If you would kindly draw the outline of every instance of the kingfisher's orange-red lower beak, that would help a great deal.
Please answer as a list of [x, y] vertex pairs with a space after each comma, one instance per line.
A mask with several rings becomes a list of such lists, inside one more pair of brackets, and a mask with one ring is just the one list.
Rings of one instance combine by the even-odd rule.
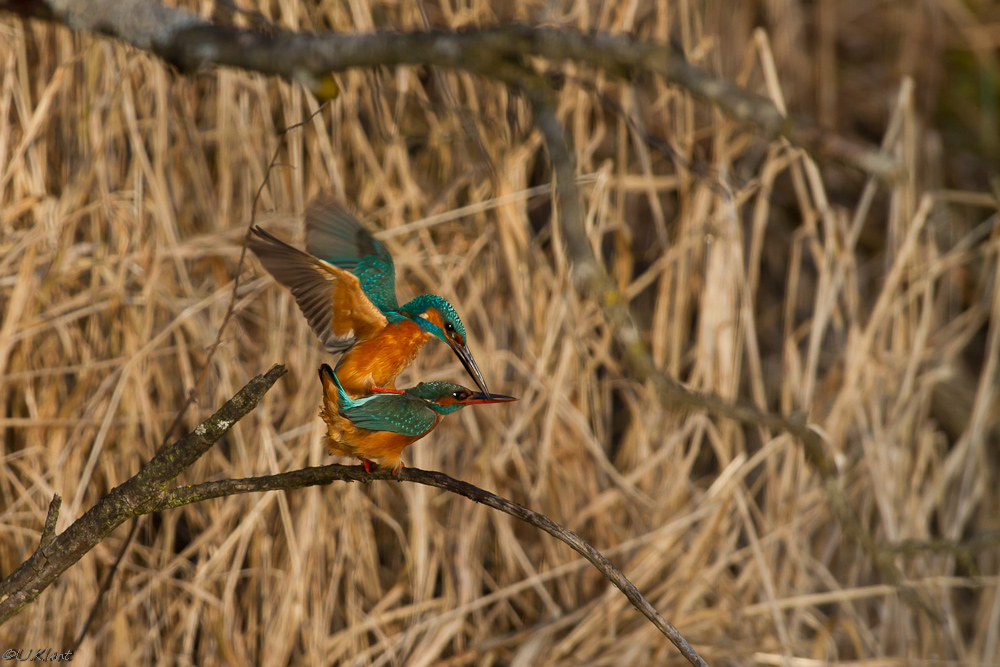
[[517, 398], [503, 395], [493, 394], [487, 394], [480, 392], [474, 392], [470, 397], [461, 402], [465, 405], [495, 403], [507, 402], [519, 400]]

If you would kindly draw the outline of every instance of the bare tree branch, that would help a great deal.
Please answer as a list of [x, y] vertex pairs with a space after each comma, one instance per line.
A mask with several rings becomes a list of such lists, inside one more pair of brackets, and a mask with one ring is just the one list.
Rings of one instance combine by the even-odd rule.
[[632, 317], [627, 298], [607, 273], [595, 254], [586, 234], [576, 179], [575, 160], [556, 115], [551, 92], [545, 79], [522, 67], [507, 63], [494, 69], [493, 75], [525, 91], [534, 111], [535, 121], [545, 140], [556, 181], [555, 192], [559, 207], [559, 224], [568, 257], [572, 264], [571, 277], [576, 288], [598, 304], [609, 323], [613, 334], [622, 349], [629, 377], [639, 382], [651, 382], [664, 405], [675, 408], [705, 410], [755, 427], [781, 430], [793, 435], [801, 444], [809, 462], [825, 482], [827, 495], [834, 513], [847, 536], [859, 543], [872, 560], [883, 578], [898, 588], [901, 596], [908, 604], [920, 608], [936, 621], [939, 616], [932, 606], [907, 584], [890, 551], [881, 548], [863, 528], [848, 500], [835, 463], [819, 433], [801, 420], [772, 413], [743, 402], [730, 403], [717, 396], [690, 391], [665, 373], [658, 371], [651, 353]]
[[[237, 422], [252, 410], [263, 396], [286, 371], [282, 365], [276, 365], [265, 374], [254, 378], [215, 413], [185, 437], [160, 452], [137, 474], [114, 489], [60, 535], [43, 540], [38, 549], [0, 584], [0, 626], [32, 601], [64, 572], [116, 528], [129, 519], [152, 511], [167, 493], [167, 488], [176, 477], [199, 458]], [[45, 525], [55, 524], [54, 516], [60, 504], [54, 498]]]
[[313, 467], [282, 474], [251, 478], [223, 480], [176, 488], [162, 497], [159, 504], [149, 511], [161, 511], [205, 500], [239, 494], [278, 490], [289, 490], [319, 485], [327, 485], [335, 481], [353, 481], [370, 482], [374, 480], [413, 482], [446, 490], [510, 515], [546, 532], [567, 545], [585, 558], [625, 595], [628, 600], [694, 665], [707, 667], [705, 662], [684, 638], [677, 629], [663, 618], [618, 568], [577, 534], [550, 519], [519, 504], [463, 481], [455, 479], [443, 473], [412, 468], [403, 468], [396, 476], [386, 469], [367, 473], [362, 466], [329, 465], [321, 467]]
[[539, 57], [555, 62], [574, 61], [627, 79], [641, 72], [651, 72], [713, 104], [735, 120], [756, 125], [768, 139], [779, 135], [816, 155], [840, 161], [882, 178], [893, 178], [900, 172], [897, 163], [874, 147], [821, 130], [806, 120], [784, 117], [771, 101], [689, 63], [670, 45], [638, 40], [627, 35], [589, 34], [570, 30], [514, 25], [472, 29], [460, 33], [436, 32], [353, 34], [334, 33], [308, 34], [277, 30], [262, 32], [210, 24], [189, 11], [171, 8], [153, 0], [0, 0], [0, 10], [56, 21], [76, 30], [106, 34], [155, 54], [187, 72], [227, 65], [300, 82], [316, 92], [331, 73], [359, 67], [423, 64], [462, 69], [495, 78], [495, 69], [506, 61]]

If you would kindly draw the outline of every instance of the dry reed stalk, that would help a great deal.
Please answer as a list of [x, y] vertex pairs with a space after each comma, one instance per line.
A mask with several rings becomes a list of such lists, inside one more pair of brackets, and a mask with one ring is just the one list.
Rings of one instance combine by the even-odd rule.
[[[526, 104], [501, 87], [460, 73], [406, 69], [340, 76], [342, 96], [282, 152], [282, 169], [261, 194], [270, 229], [296, 239], [299, 212], [313, 193], [329, 186], [374, 215], [398, 260], [402, 293], [436, 290], [457, 303], [490, 386], [522, 397], [517, 410], [464, 412], [412, 450], [412, 461], [513, 498], [568, 525], [612, 558], [710, 662], [808, 662], [995, 664], [1000, 658], [997, 544], [895, 555], [892, 562], [947, 621], [939, 626], [901, 601], [868, 555], [841, 534], [821, 482], [788, 436], [699, 414], [665, 411], [649, 386], [628, 382], [600, 312], [575, 296], [548, 217], [546, 158]], [[738, 207], [699, 176], [639, 147], [634, 132], [570, 79], [558, 94], [556, 115], [573, 136], [590, 241], [624, 289], [657, 366], [702, 390], [725, 390], [786, 414], [808, 414], [836, 450], [847, 500], [877, 544], [937, 538], [953, 544], [997, 529], [995, 239], [974, 226], [996, 212], [996, 200], [983, 192], [931, 182], [936, 130], [917, 104], [938, 91], [923, 76], [886, 146], [915, 177], [868, 193], [850, 177], [779, 143], [762, 148], [687, 93], [654, 80], [598, 86], [690, 160], [733, 177]], [[295, 87], [232, 70], [185, 80], [141, 52], [45, 25], [1, 19], [0, 29], [0, 398], [0, 572], [8, 572], [35, 548], [54, 491], [67, 498], [57, 529], [148, 460], [198, 375], [226, 310], [244, 224], [280, 127], [305, 119], [316, 102]], [[569, 550], [510, 521], [431, 490], [353, 485], [207, 502], [163, 515], [141, 532], [80, 655], [103, 663], [306, 664], [660, 664], [678, 655]], [[824, 38], [822, 68], [802, 55], [814, 6], [792, 1], [764, 14], [773, 55], [763, 50], [752, 3], [590, 3], [497, 5], [426, 3], [431, 26], [489, 25], [498, 15], [637, 34], [663, 43], [677, 34], [691, 61], [727, 75], [745, 69], [747, 86], [799, 110], [824, 99], [821, 117], [888, 128], [897, 63], [890, 52], [865, 79], [814, 80], [844, 54]], [[288, 381], [183, 479], [245, 477], [324, 464], [313, 374], [323, 357], [288, 295], [253, 270], [185, 429], [273, 361], [289, 366]], [[124, 536], [116, 532], [24, 613], [0, 629], [2, 646], [70, 643], [102, 577]], [[348, 3], [311, 6], [282, 0], [259, 8], [270, 20], [298, 29], [421, 29], [425, 20], [410, 5]], [[879, 10], [837, 2], [837, 36], [848, 45], [901, 43], [918, 73], [943, 47], [924, 41], [919, 23], [885, 21], [904, 5], [892, 1]], [[458, 377], [462, 371], [446, 351], [430, 345], [403, 381]], [[921, 16], [952, 10], [932, 2]], [[463, 207], [464, 217], [432, 218]]]

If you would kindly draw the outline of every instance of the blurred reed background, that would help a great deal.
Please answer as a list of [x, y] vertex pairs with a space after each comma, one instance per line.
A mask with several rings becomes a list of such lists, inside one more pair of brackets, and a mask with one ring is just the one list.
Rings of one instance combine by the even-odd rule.
[[[987, 2], [696, 2], [359, 0], [307, 3], [279, 0], [247, 7], [294, 31], [454, 28], [512, 20], [677, 41], [693, 60], [845, 135], [885, 143], [909, 175], [864, 197], [865, 176], [771, 143], [651, 76], [628, 84], [568, 65], [558, 108], [577, 153], [591, 240], [631, 298], [633, 312], [663, 370], [694, 388], [810, 419], [837, 453], [847, 498], [878, 545], [904, 545], [894, 561], [942, 621], [903, 601], [834, 518], [823, 484], [789, 436], [661, 406], [649, 388], [625, 378], [599, 310], [575, 297], [550, 217], [548, 158], [524, 101], [501, 86], [458, 72], [410, 68], [344, 74], [341, 96], [301, 130], [289, 133], [260, 200], [259, 224], [301, 245], [300, 214], [311, 196], [328, 187], [367, 214], [395, 255], [402, 298], [435, 291], [456, 303], [490, 389], [522, 397], [518, 403], [463, 411], [404, 454], [407, 465], [440, 470], [528, 505], [579, 532], [612, 559], [712, 664], [988, 665], [1000, 662], [998, 420], [997, 155], [999, 9]], [[317, 366], [327, 360], [289, 295], [248, 257], [234, 317], [181, 428], [165, 432], [199, 376], [227, 308], [253, 197], [284, 127], [306, 119], [318, 106], [300, 87], [233, 70], [182, 78], [153, 57], [110, 41], [0, 15], [0, 571], [5, 576], [34, 550], [51, 495], [64, 496], [60, 530], [147, 461], [165, 438], [177, 438], [273, 362], [291, 369], [261, 404], [179, 482], [277, 473], [332, 461], [322, 448]], [[216, 500], [152, 516], [140, 531], [74, 664], [110, 665], [645, 665], [683, 662], [681, 657], [600, 575], [566, 547], [508, 517], [430, 488], [377, 482]], [[122, 526], [0, 631], [0, 648], [69, 648], [128, 530]], [[401, 382], [468, 379], [447, 347], [431, 342]], [[905, 541], [980, 539], [973, 549], [927, 551]], [[649, 134], [670, 144], [683, 158], [672, 161]], [[208, 17], [219, 6], [185, 2]]]

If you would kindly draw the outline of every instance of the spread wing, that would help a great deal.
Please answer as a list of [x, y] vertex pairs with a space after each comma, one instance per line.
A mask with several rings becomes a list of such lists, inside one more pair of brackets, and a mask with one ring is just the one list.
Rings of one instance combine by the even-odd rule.
[[339, 413], [357, 427], [375, 431], [387, 431], [407, 436], [418, 436], [424, 434], [436, 424], [437, 414], [420, 399], [404, 394], [388, 394], [362, 398], [353, 406]]
[[306, 239], [306, 248], [309, 254], [322, 259], [332, 265], [350, 272], [356, 276], [364, 292], [375, 306], [385, 314], [399, 309], [395, 293], [395, 274], [393, 260], [386, 246], [370, 234], [353, 215], [348, 212], [329, 195], [320, 195], [311, 202], [305, 213]]
[[356, 276], [309, 255], [281, 241], [259, 227], [254, 227], [247, 245], [256, 253], [262, 264], [280, 283], [289, 288], [310, 326], [328, 351], [332, 353], [343, 352], [359, 339], [376, 333], [387, 325], [387, 318], [366, 296]]

